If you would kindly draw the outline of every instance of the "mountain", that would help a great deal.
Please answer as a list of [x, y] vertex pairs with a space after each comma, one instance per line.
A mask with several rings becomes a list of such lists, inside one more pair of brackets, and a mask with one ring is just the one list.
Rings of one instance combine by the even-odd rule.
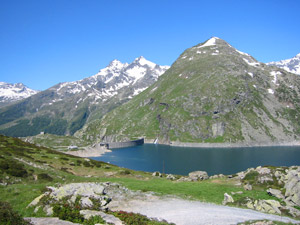
[[78, 81], [61, 83], [15, 104], [0, 109], [0, 133], [11, 136], [31, 136], [43, 132], [60, 135], [72, 135], [88, 121], [91, 121], [96, 118], [100, 118], [106, 113], [127, 101], [145, 89], [156, 81], [160, 75], [164, 73], [169, 67], [167, 66], [160, 66], [147, 60], [143, 56], [135, 59], [132, 63], [122, 63], [117, 60], [112, 61], [106, 68], [102, 69], [95, 75]]
[[278, 62], [272, 62], [266, 64], [272, 66], [276, 66], [278, 67], [286, 70], [286, 71], [300, 75], [300, 53], [294, 57], [290, 59], [282, 60]]
[[259, 62], [248, 54], [239, 51], [223, 40], [215, 37], [184, 51], [168, 70], [152, 85], [142, 93], [136, 96], [130, 101], [107, 114], [101, 119], [92, 122], [76, 133], [77, 137], [90, 140], [94, 142], [107, 141], [121, 141], [143, 137], [147, 139], [158, 139], [159, 143], [183, 142], [212, 143], [244, 143], [242, 144], [285, 142], [299, 140], [300, 134], [300, 104], [299, 100], [300, 94], [300, 77], [277, 67], [271, 67]]
[[0, 107], [7, 105], [11, 103], [28, 97], [37, 93], [38, 93], [38, 91], [28, 88], [28, 87], [21, 83], [12, 84], [3, 82], [0, 82]]

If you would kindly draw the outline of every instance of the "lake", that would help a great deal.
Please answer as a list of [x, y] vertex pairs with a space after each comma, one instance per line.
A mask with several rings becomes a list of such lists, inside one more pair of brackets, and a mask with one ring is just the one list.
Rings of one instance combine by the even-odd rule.
[[119, 149], [115, 149], [107, 153], [100, 157], [94, 157], [91, 159], [107, 162], [126, 168], [143, 171], [152, 172], [157, 171], [174, 174], [187, 175], [189, 172], [198, 170], [207, 171], [208, 175], [223, 174], [233, 174], [247, 169], [247, 168], [267, 165], [278, 166], [285, 166], [300, 165], [300, 147], [262, 147], [240, 148], [196, 148], [178, 147], [163, 145], [146, 144], [139, 146]]

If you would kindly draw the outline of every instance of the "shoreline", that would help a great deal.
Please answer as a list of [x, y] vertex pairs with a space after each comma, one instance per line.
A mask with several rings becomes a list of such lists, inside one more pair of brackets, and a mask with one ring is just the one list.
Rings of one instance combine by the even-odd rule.
[[[201, 148], [242, 148], [261, 147], [281, 147], [279, 146], [292, 147], [299, 146], [300, 148], [300, 141], [282, 142], [262, 143], [200, 143], [184, 142], [180, 142], [174, 141], [176, 142], [166, 143], [158, 143], [158, 144], [171, 146], [178, 147], [182, 147]], [[154, 139], [145, 139], [145, 144], [154, 144]]]

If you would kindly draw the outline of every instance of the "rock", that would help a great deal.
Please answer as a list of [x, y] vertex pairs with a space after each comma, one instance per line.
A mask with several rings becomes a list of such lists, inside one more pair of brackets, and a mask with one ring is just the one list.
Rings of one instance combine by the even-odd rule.
[[245, 172], [239, 172], [238, 174], [237, 172], [237, 177], [241, 180], [245, 178], [246, 174]]
[[44, 194], [43, 194], [39, 196], [34, 199], [26, 208], [30, 207], [35, 206], [39, 203], [40, 199], [41, 199], [46, 195]]
[[260, 166], [256, 168], [256, 171], [261, 175], [268, 175], [272, 172], [271, 171], [269, 168], [265, 167], [262, 167]]
[[209, 178], [207, 172], [205, 171], [196, 171], [189, 173], [189, 177], [192, 181], [205, 180]]
[[267, 193], [270, 195], [280, 199], [284, 199], [284, 197], [281, 192], [280, 190], [269, 188], [268, 190], [267, 188]]
[[222, 136], [223, 136], [223, 135], [225, 131], [225, 124], [222, 122], [216, 122], [218, 123], [214, 123], [212, 126], [213, 137]]
[[40, 208], [40, 206], [38, 206], [34, 209], [34, 213], [37, 213]]
[[166, 178], [170, 180], [175, 180], [176, 179], [174, 175], [170, 174], [168, 174]]
[[294, 217], [300, 217], [300, 210], [295, 209], [294, 207], [286, 206], [282, 208], [286, 210], [289, 212], [290, 216], [291, 215]]
[[100, 195], [104, 195], [105, 194], [104, 190], [105, 190], [104, 186], [98, 183], [72, 183], [63, 186], [59, 188], [54, 188], [50, 195], [50, 197], [55, 199], [56, 200], [60, 200], [65, 197], [74, 195], [77, 196], [90, 197], [96, 199], [101, 199]]
[[47, 216], [52, 216], [53, 214], [53, 207], [52, 207], [48, 205], [47, 205], [43, 208], [45, 209], [43, 209]]
[[23, 218], [26, 220], [30, 222], [32, 223], [30, 224], [39, 225], [45, 225], [43, 224], [52, 225], [81, 225], [78, 223], [73, 223], [68, 221], [62, 220], [61, 220], [58, 218], [54, 217], [54, 218], [49, 217], [41, 218], [37, 218], [32, 217], [28, 218]]
[[181, 182], [183, 181], [184, 182], [190, 182], [193, 180], [190, 178], [186, 177], [182, 177], [180, 178], [176, 181]]
[[243, 194], [243, 192], [241, 191], [237, 191], [239, 192], [231, 192], [232, 195], [239, 194]]
[[90, 210], [82, 210], [81, 209], [80, 214], [84, 216], [85, 219], [88, 219], [93, 216], [101, 216], [106, 222], [106, 223], [118, 225], [122, 225], [123, 224], [121, 220], [120, 219], [115, 217], [115, 216], [104, 213], [105, 212]]
[[80, 205], [85, 208], [92, 207], [94, 205], [92, 201], [87, 197], [82, 197], [80, 200]]
[[271, 213], [276, 214], [274, 213], [281, 214], [280, 208], [282, 207], [280, 203], [278, 201], [274, 200], [255, 200], [254, 204], [251, 200], [249, 201], [248, 201], [246, 205], [248, 208], [257, 210], [262, 212]]
[[260, 200], [259, 199], [258, 204], [256, 207], [257, 210], [269, 213], [273, 213], [274, 215], [274, 213], [281, 214], [281, 212], [279, 208], [281, 207], [281, 205], [278, 201], [274, 200]]
[[285, 177], [285, 184], [284, 188], [286, 189], [285, 195], [286, 199], [286, 203], [291, 206], [299, 206], [300, 204], [300, 167], [295, 168], [297, 169], [290, 169]]
[[234, 201], [232, 197], [233, 196], [228, 195], [230, 194], [225, 193], [224, 195], [224, 199], [222, 203], [224, 205], [226, 205], [228, 203], [233, 203]]
[[269, 174], [267, 175], [266, 175], [258, 177], [258, 183], [262, 183], [261, 184], [269, 182], [273, 182], [273, 179], [271, 175]]
[[249, 191], [253, 190], [252, 189], [252, 185], [250, 184], [246, 184], [243, 186], [244, 190]]
[[158, 177], [162, 177], [162, 174], [158, 171], [154, 171], [156, 172], [153, 172], [152, 176]]

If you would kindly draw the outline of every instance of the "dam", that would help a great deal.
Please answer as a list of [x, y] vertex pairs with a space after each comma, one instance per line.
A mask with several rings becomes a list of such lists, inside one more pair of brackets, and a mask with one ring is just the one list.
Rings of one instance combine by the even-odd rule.
[[136, 146], [145, 144], [144, 143], [144, 138], [142, 138], [140, 139], [130, 141], [122, 142], [104, 142], [100, 143], [100, 146], [104, 146], [108, 149], [124, 148]]

